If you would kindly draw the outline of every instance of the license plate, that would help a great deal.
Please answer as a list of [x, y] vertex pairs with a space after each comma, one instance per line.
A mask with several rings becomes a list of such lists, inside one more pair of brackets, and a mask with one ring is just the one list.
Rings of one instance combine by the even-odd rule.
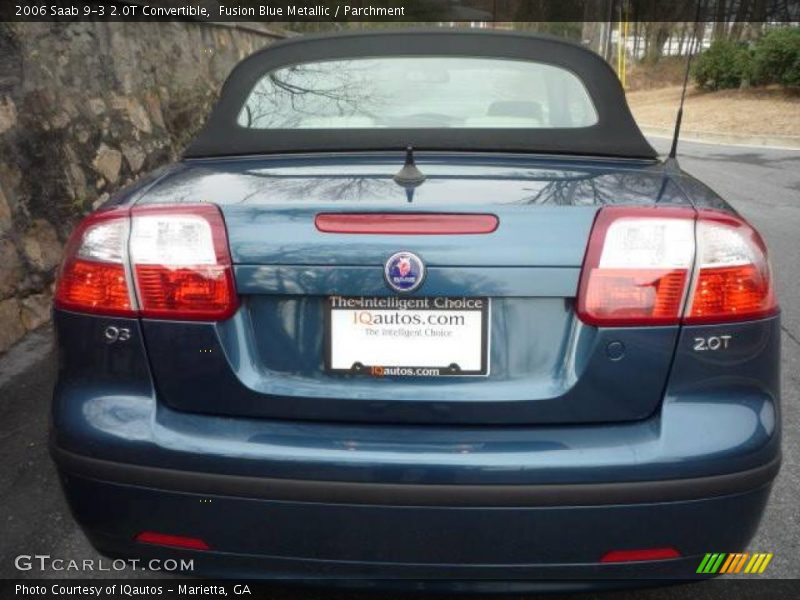
[[328, 298], [325, 311], [326, 345], [325, 365], [329, 372], [374, 376], [425, 377], [448, 376], [484, 376], [489, 374], [489, 338], [490, 300], [486, 298], [444, 297], [351, 297], [333, 296]]

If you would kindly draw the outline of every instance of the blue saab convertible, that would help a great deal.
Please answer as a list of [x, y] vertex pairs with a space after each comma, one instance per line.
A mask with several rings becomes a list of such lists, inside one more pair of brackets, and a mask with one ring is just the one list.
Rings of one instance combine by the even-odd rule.
[[80, 224], [68, 245], [54, 303], [61, 366], [53, 400], [51, 447], [72, 512], [95, 547], [111, 557], [191, 557], [202, 574], [282, 578], [428, 582], [431, 586], [579, 585], [579, 581], [692, 578], [706, 552], [743, 552], [756, 529], [780, 464], [779, 316], [766, 249], [759, 234], [708, 187], [657, 156], [634, 123], [616, 75], [599, 56], [568, 42], [524, 35], [444, 30], [361, 34], [291, 39], [253, 55], [233, 70], [205, 127], [180, 161], [126, 189]]

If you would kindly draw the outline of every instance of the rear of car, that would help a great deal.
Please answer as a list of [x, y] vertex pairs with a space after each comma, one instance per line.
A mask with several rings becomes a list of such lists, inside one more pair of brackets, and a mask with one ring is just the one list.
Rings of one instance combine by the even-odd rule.
[[565, 582], [692, 577], [706, 552], [744, 550], [758, 524], [780, 462], [779, 319], [765, 246], [757, 232], [702, 183], [657, 159], [630, 116], [617, 80], [600, 57], [564, 42], [515, 35], [408, 32], [304, 39], [277, 45], [247, 60], [233, 72], [208, 123], [183, 160], [120, 194], [79, 226], [68, 247], [55, 298], [60, 367], [53, 405], [52, 449], [72, 511], [94, 545], [109, 556], [193, 557], [203, 573], [277, 578], [466, 581]]

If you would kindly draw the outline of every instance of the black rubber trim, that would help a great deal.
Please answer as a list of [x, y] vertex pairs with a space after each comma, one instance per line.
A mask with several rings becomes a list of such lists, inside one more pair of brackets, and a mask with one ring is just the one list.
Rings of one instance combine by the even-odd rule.
[[400, 484], [362, 483], [333, 481], [277, 479], [177, 470], [113, 462], [76, 454], [51, 445], [52, 457], [65, 474], [102, 481], [161, 489], [168, 491], [286, 501], [405, 506], [551, 506], [629, 504], [699, 499], [753, 491], [771, 482], [779, 471], [781, 459], [778, 455], [767, 464], [742, 472], [705, 477], [655, 481], [593, 484], [478, 485]]

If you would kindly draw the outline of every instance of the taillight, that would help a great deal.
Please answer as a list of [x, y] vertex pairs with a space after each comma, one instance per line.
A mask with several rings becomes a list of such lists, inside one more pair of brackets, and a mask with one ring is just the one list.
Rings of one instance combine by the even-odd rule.
[[673, 325], [681, 322], [704, 323], [751, 319], [775, 313], [777, 309], [765, 247], [757, 233], [739, 217], [713, 211], [701, 211], [698, 216], [693, 209], [666, 207], [609, 207], [599, 210], [591, 235], [582, 271], [577, 304], [578, 316], [586, 323], [599, 326]]
[[67, 247], [65, 260], [59, 280], [55, 301], [56, 307], [91, 313], [185, 320], [224, 320], [239, 308], [224, 223], [218, 208], [212, 204], [177, 206], [147, 206], [112, 210], [91, 215], [79, 226]]
[[697, 250], [696, 271], [686, 312], [685, 323], [703, 323], [760, 318], [777, 312], [777, 304], [765, 245], [758, 233], [748, 224], [739, 218], [710, 211], [701, 211], [697, 224]]
[[134, 296], [128, 279], [126, 263], [126, 250], [129, 228], [128, 209], [113, 209], [95, 213], [86, 218], [74, 231], [65, 249], [65, 257], [59, 276], [54, 299], [55, 306], [63, 309], [119, 316], [131, 316], [136, 314]]
[[221, 214], [216, 206], [209, 204], [178, 207], [166, 206], [134, 208], [132, 212], [130, 251], [141, 315], [145, 317], [204, 320], [222, 320], [231, 316], [238, 306], [225, 227]]
[[651, 324], [666, 325], [679, 323], [694, 254], [694, 213], [691, 209], [673, 208], [640, 208], [610, 207], [601, 210], [596, 219], [584, 262], [579, 291], [578, 314], [584, 322], [595, 325], [616, 326]]

